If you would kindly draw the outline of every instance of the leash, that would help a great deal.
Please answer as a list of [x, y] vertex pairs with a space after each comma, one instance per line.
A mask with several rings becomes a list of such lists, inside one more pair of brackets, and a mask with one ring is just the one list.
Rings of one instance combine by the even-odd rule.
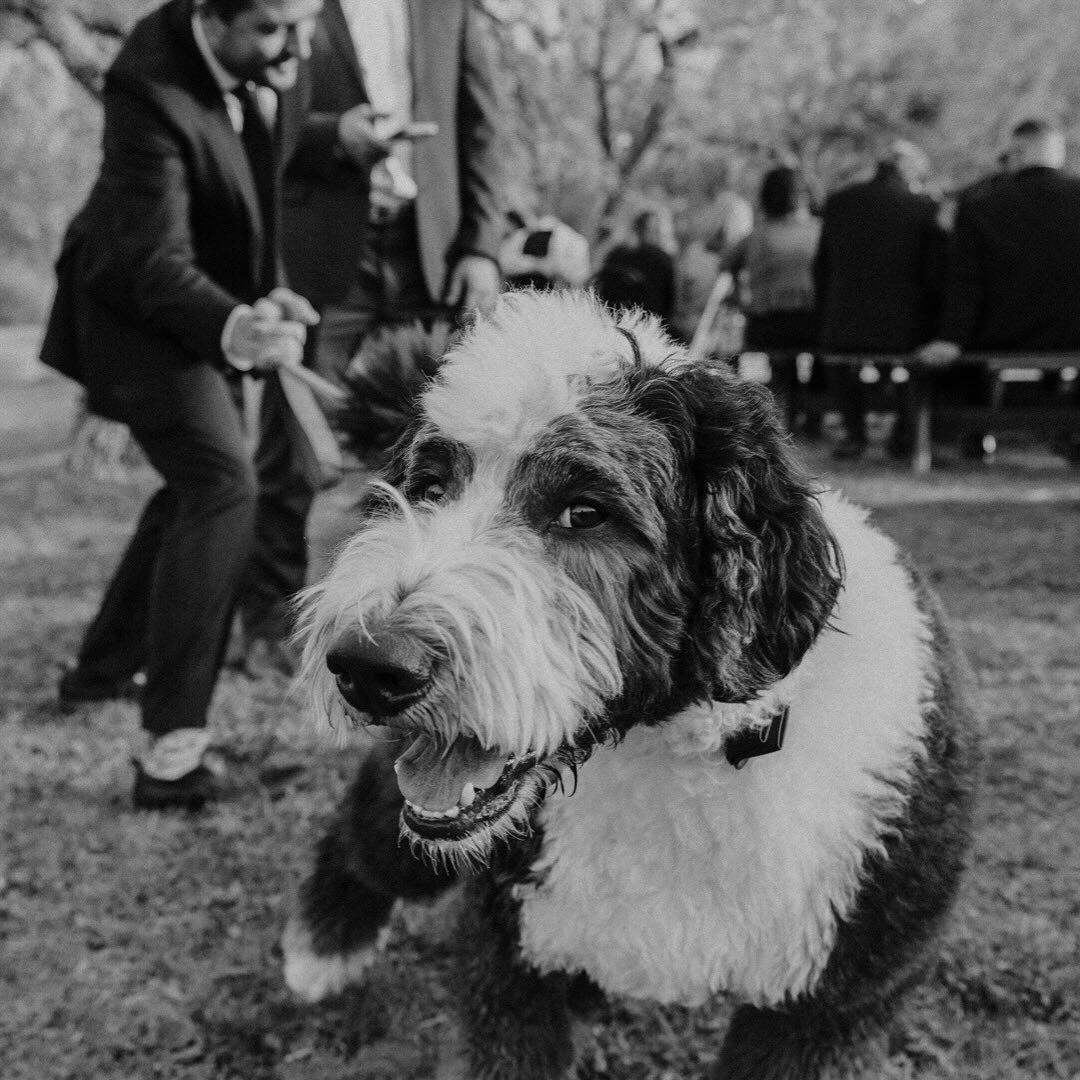
[[311, 370], [299, 365], [283, 365], [277, 369], [281, 373], [304, 384], [318, 396], [331, 405], [340, 405], [346, 403], [349, 394], [342, 388]]

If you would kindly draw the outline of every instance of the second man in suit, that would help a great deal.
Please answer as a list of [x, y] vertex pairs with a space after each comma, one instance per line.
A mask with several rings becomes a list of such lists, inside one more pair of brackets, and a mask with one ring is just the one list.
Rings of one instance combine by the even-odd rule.
[[312, 107], [285, 178], [284, 253], [293, 286], [320, 309], [323, 317], [309, 359], [325, 375], [340, 377], [368, 331], [377, 326], [490, 305], [502, 284], [496, 256], [505, 231], [498, 112], [490, 73], [469, 0], [326, 0], [312, 44]]

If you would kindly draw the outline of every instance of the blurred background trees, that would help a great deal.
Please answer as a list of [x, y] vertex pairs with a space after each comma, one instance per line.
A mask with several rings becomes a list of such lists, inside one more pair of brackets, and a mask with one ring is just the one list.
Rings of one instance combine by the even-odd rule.
[[[727, 183], [751, 197], [762, 169], [779, 159], [800, 166], [816, 199], [863, 168], [881, 141], [902, 134], [929, 151], [942, 189], [967, 182], [991, 169], [1003, 136], [1015, 121], [1029, 114], [1050, 114], [1064, 123], [1080, 146], [1080, 26], [1074, 0], [477, 0], [512, 123], [506, 152], [514, 159], [514, 201], [522, 208], [558, 214], [593, 240], [614, 230], [646, 200], [669, 204], [689, 231], [714, 189]], [[98, 163], [100, 77], [125, 30], [155, 0], [0, 0], [0, 322], [30, 322], [42, 317], [52, 295], [52, 263], [65, 223], [84, 198]]]

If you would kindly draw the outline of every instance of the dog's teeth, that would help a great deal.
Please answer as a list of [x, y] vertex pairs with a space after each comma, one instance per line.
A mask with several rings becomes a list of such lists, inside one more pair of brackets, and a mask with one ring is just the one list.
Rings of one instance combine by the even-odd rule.
[[476, 797], [476, 793], [474, 785], [470, 782], [466, 782], [463, 786], [458, 802], [460, 807], [466, 808], [472, 805]]
[[406, 802], [410, 809], [418, 817], [433, 821], [453, 819], [459, 816], [460, 811], [460, 807], [455, 806], [443, 811], [431, 811], [414, 803]]

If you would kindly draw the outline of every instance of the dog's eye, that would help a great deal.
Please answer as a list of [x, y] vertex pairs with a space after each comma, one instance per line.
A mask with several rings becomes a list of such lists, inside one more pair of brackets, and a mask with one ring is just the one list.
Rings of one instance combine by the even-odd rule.
[[445, 496], [446, 492], [445, 485], [440, 481], [433, 479], [428, 479], [420, 482], [417, 486], [417, 491], [419, 499], [426, 502], [438, 502]]
[[587, 503], [576, 503], [565, 507], [556, 519], [555, 524], [561, 528], [578, 530], [594, 528], [604, 523], [607, 519], [607, 515], [601, 510], [595, 506]]
[[447, 489], [446, 484], [442, 478], [431, 472], [417, 474], [411, 477], [405, 489], [407, 496], [411, 502], [439, 502], [445, 497]]

